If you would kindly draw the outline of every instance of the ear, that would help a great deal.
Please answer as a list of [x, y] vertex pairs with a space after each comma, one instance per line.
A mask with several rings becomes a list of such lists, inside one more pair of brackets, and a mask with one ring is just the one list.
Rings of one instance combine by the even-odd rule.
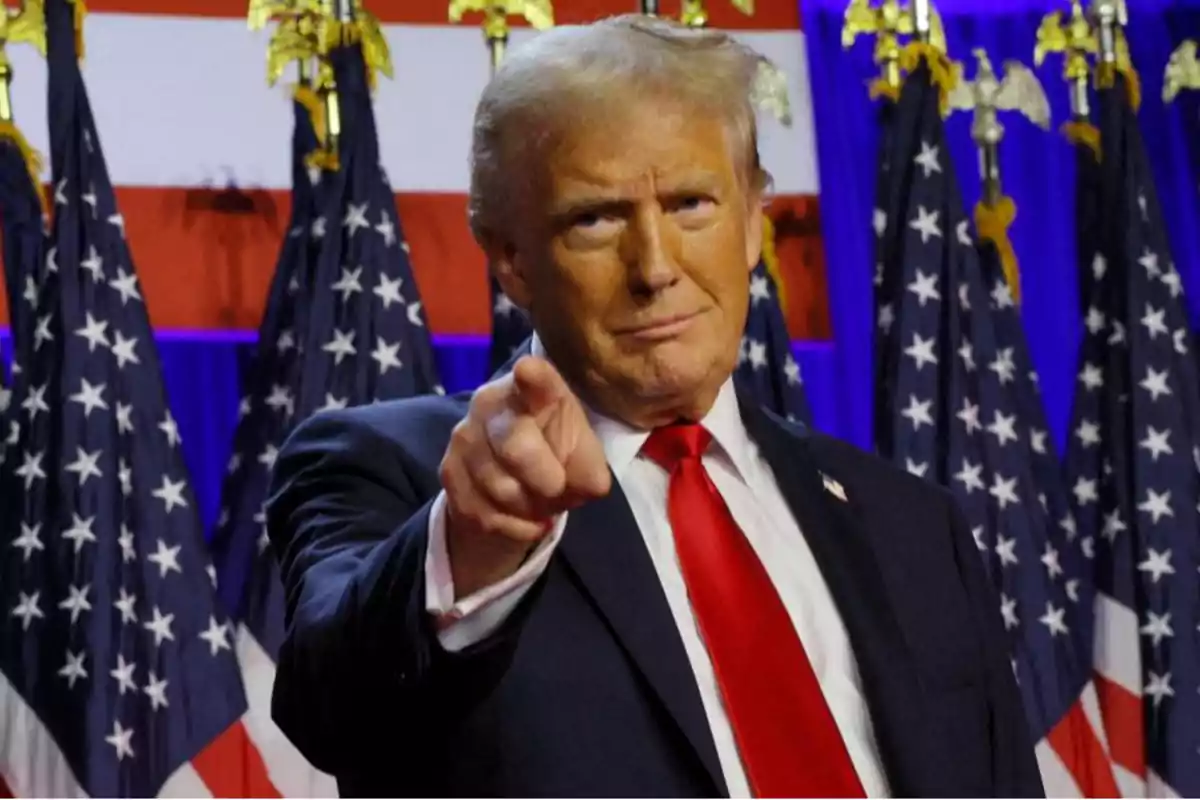
[[502, 237], [487, 235], [482, 243], [486, 255], [490, 270], [504, 293], [513, 303], [524, 311], [528, 312], [530, 297], [528, 284], [522, 262], [515, 244]]
[[763, 249], [764, 211], [762, 198], [757, 192], [750, 197], [746, 227], [746, 238], [745, 242], [748, 271], [752, 271], [758, 263], [762, 255]]

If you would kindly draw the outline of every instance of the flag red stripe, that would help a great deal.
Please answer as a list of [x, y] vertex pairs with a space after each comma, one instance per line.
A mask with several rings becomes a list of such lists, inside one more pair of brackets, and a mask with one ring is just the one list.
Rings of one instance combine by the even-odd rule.
[[1142, 699], [1121, 685], [1097, 674], [1095, 680], [1105, 730], [1113, 762], [1134, 774], [1144, 778], [1146, 774], [1146, 766], [1143, 734], [1144, 730], [1143, 707]]
[[[245, 19], [247, 0], [89, 0], [88, 7], [91, 12], [113, 12]], [[712, 27], [747, 30], [785, 30], [801, 28], [801, 17], [797, 0], [757, 0], [753, 16], [744, 15], [727, 2], [708, 3], [709, 23]], [[449, 24], [447, 0], [367, 0], [366, 7], [384, 23], [431, 24]], [[617, 14], [640, 11], [639, 0], [573, 0], [553, 4], [556, 24], [578, 24]], [[681, 0], [663, 0], [659, 7], [661, 15], [678, 17]], [[481, 24], [481, 14], [474, 13], [467, 15], [465, 24]], [[524, 26], [523, 20], [513, 18], [513, 26]]]
[[[223, 190], [124, 186], [115, 190], [152, 324], [161, 329], [257, 329], [290, 211], [290, 194], [284, 190]], [[398, 209], [411, 250], [414, 271], [432, 330], [438, 334], [485, 335], [491, 330], [485, 259], [470, 235], [466, 221], [466, 195], [459, 193], [398, 193]], [[778, 197], [768, 210], [776, 221], [777, 247], [787, 292], [787, 313], [790, 333], [794, 339], [829, 340], [831, 334], [817, 198], [803, 196]], [[0, 324], [8, 324], [7, 306], [0, 291]]]
[[269, 778], [265, 764], [257, 748], [249, 737], [243, 723], [239, 720], [211, 742], [201, 753], [192, 759], [192, 765], [215, 798], [276, 798], [281, 796]]
[[1111, 767], [1109, 757], [1086, 715], [1081, 701], [1077, 701], [1068, 712], [1048, 734], [1047, 739], [1051, 747], [1075, 780], [1084, 797], [1116, 797], [1120, 795]]
[[2, 774], [0, 774], [0, 798], [13, 798], [14, 794], [8, 786]]

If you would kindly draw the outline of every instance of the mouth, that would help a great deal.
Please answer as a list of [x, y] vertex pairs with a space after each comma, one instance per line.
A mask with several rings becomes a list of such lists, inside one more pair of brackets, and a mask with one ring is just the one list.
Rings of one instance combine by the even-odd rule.
[[616, 330], [617, 335], [645, 342], [654, 342], [667, 340], [677, 337], [686, 331], [703, 312], [692, 312], [685, 314], [678, 314], [664, 317], [644, 323], [625, 327]]

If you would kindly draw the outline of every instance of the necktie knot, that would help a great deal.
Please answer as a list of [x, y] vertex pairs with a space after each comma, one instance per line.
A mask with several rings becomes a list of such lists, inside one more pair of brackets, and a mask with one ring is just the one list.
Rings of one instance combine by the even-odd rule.
[[678, 463], [686, 459], [698, 459], [707, 449], [712, 440], [712, 436], [702, 425], [694, 423], [682, 423], [671, 425], [654, 430], [643, 446], [642, 452], [661, 466], [666, 471], [671, 472]]

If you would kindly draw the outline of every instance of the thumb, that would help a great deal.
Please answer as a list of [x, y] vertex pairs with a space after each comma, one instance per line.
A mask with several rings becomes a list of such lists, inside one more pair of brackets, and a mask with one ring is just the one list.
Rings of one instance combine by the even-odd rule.
[[533, 356], [524, 356], [515, 364], [512, 373], [515, 390], [516, 409], [537, 417], [552, 408], [569, 395], [570, 391], [562, 377], [547, 360]]

